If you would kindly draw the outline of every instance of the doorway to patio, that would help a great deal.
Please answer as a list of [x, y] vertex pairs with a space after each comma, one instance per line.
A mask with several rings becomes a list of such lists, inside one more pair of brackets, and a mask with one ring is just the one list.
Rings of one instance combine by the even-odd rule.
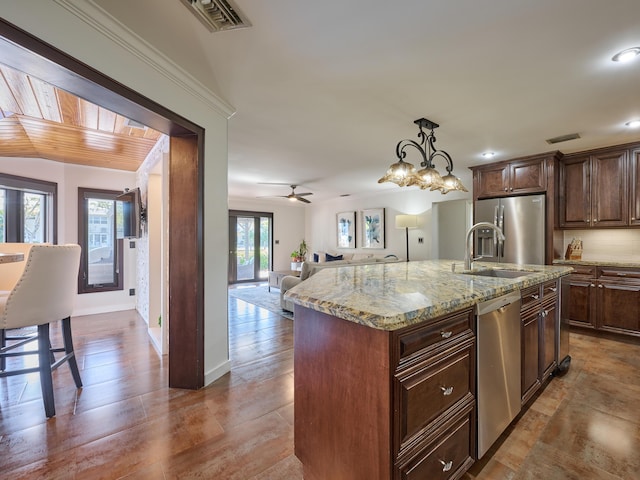
[[271, 268], [272, 260], [273, 214], [268, 212], [258, 212], [229, 210], [229, 267], [228, 278], [229, 284], [268, 281], [268, 273]]

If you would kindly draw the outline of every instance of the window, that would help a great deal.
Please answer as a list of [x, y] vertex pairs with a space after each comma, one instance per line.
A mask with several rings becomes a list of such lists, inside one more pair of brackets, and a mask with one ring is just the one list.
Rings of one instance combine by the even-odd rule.
[[115, 191], [78, 188], [78, 243], [82, 246], [82, 250], [79, 283], [79, 293], [86, 293], [119, 290], [123, 290], [123, 265], [122, 254], [123, 222], [123, 203], [115, 198], [122, 193]]
[[37, 243], [43, 243], [47, 242], [56, 243], [57, 239], [56, 204], [57, 184], [50, 182], [4, 174], [0, 174], [0, 242]]

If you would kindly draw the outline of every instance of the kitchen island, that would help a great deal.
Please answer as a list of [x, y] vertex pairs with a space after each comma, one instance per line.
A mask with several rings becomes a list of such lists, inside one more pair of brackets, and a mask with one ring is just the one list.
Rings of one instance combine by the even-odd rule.
[[[459, 261], [452, 273], [452, 261], [425, 261], [376, 265], [349, 266], [321, 271], [287, 292], [287, 297], [296, 304], [294, 326], [295, 406], [295, 453], [303, 464], [306, 479], [342, 479], [459, 478], [473, 463], [476, 457], [476, 344], [475, 305], [510, 292], [532, 290], [570, 273], [571, 267], [499, 264], [500, 269], [522, 270], [514, 279], [465, 274]], [[497, 265], [476, 263], [475, 270], [481, 271]]]

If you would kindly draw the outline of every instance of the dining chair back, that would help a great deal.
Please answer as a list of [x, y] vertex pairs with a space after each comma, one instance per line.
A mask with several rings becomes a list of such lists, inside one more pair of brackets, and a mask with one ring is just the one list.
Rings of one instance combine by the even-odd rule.
[[[0, 270], [1, 279], [0, 286], [0, 321], [1, 341], [0, 350], [1, 366], [0, 377], [11, 376], [39, 371], [46, 416], [51, 417], [55, 415], [55, 410], [51, 372], [63, 363], [68, 362], [76, 385], [79, 389], [82, 385], [73, 348], [70, 321], [77, 289], [77, 280], [81, 249], [79, 245], [66, 245], [32, 244], [28, 246], [19, 246], [19, 244], [0, 244], [0, 250], [12, 253], [22, 248], [25, 253], [25, 260], [16, 264], [21, 264], [21, 268], [9, 268], [7, 272], [3, 268], [14, 264], [3, 264]], [[38, 367], [20, 368], [13, 370], [6, 370], [7, 358], [28, 355], [38, 355]], [[64, 347], [52, 349], [49, 334], [49, 323], [62, 321], [62, 332]], [[37, 326], [38, 334], [26, 337], [8, 337], [6, 330]], [[39, 341], [37, 351], [22, 350], [16, 351], [18, 347], [35, 340]], [[63, 356], [56, 360], [55, 352], [64, 352]], [[9, 345], [8, 340], [17, 340]]]

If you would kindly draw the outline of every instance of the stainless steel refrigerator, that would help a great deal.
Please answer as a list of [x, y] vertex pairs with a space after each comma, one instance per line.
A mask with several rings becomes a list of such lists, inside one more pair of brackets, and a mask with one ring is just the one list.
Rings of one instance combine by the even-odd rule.
[[474, 253], [476, 257], [481, 256], [483, 261], [487, 261], [524, 264], [545, 264], [545, 195], [530, 195], [528, 196], [508, 197], [496, 199], [477, 200], [475, 207], [475, 222], [487, 222], [495, 224], [503, 231], [505, 238], [504, 242], [499, 242], [495, 233], [492, 229], [480, 229], [476, 231]]

